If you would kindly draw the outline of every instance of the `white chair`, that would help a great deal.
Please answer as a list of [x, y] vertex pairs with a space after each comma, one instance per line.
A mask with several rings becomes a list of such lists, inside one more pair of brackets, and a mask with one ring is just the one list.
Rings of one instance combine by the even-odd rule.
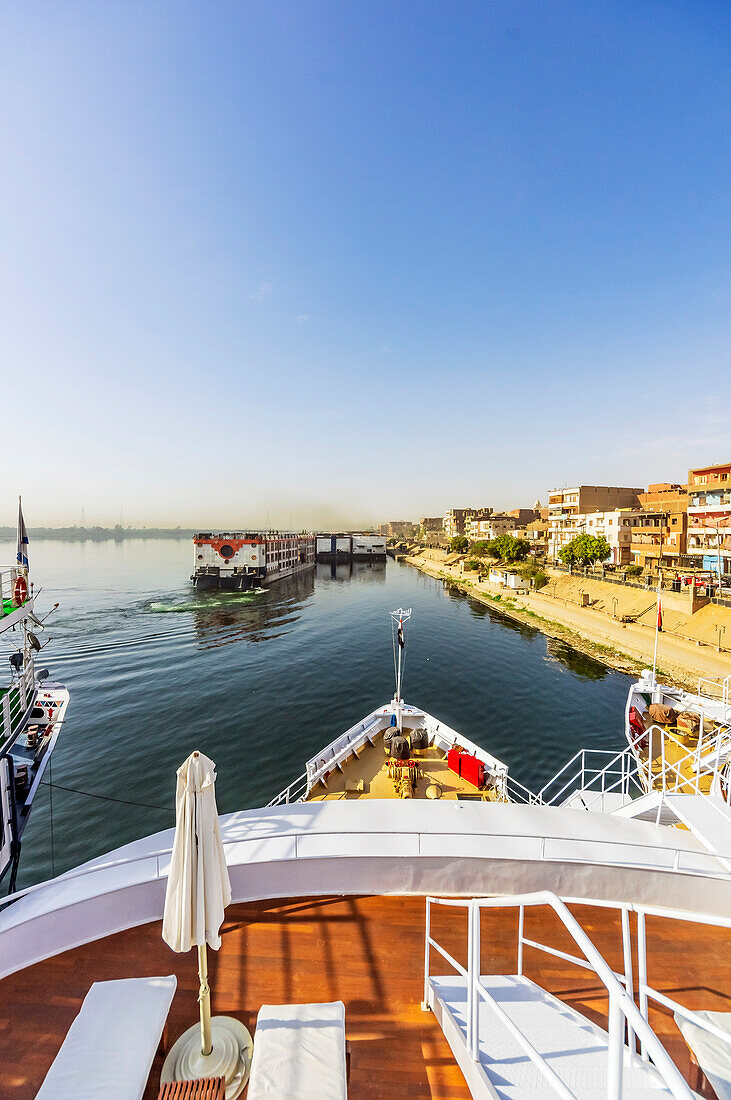
[[337, 1001], [330, 1003], [263, 1006], [258, 1014], [247, 1099], [254, 1100], [347, 1100], [347, 1076], [344, 1003]]
[[162, 1035], [177, 984], [176, 976], [98, 981], [91, 986], [37, 1095], [36, 1100], [98, 1100], [102, 1097], [118, 1100], [141, 1100]]

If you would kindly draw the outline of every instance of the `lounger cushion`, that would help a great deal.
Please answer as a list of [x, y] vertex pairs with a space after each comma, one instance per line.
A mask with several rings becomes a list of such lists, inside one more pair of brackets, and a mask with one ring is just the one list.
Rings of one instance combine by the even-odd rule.
[[160, 1041], [177, 983], [175, 976], [99, 981], [92, 985], [37, 1095], [37, 1100], [134, 1100], [141, 1100]]
[[698, 1016], [711, 1022], [729, 1033], [726, 1042], [675, 1012], [675, 1020], [688, 1045], [694, 1053], [698, 1062], [720, 1100], [731, 1100], [731, 1012], [699, 1011]]
[[346, 1100], [347, 1090], [345, 1037], [345, 1010], [342, 1001], [330, 1003], [262, 1006], [258, 1015], [247, 1100], [274, 1100]]

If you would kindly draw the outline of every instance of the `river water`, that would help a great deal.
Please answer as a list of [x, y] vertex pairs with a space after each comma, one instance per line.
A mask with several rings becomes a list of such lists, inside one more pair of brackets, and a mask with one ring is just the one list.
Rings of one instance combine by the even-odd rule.
[[[31, 566], [41, 612], [60, 602], [43, 635], [51, 639], [39, 660], [72, 691], [67, 721], [46, 776], [54, 785], [40, 790], [24, 837], [19, 887], [63, 871], [90, 857], [174, 823], [175, 769], [194, 748], [214, 758], [218, 771], [217, 796], [221, 813], [263, 804], [303, 771], [306, 758], [394, 694], [393, 655], [389, 611], [400, 606], [414, 609], [407, 633], [404, 695], [505, 761], [516, 778], [535, 791], [581, 746], [620, 749], [628, 678], [529, 627], [511, 622], [485, 606], [406, 565], [338, 567], [335, 576], [327, 565], [253, 594], [195, 593], [191, 587], [192, 547], [186, 539], [91, 543], [31, 542]], [[13, 561], [15, 547], [5, 543], [0, 561]]]

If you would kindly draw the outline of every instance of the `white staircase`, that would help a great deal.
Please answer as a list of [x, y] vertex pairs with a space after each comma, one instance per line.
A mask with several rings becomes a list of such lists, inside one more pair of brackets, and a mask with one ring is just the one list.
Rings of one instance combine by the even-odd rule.
[[731, 807], [722, 798], [712, 795], [688, 794], [671, 794], [660, 792], [652, 792], [612, 811], [614, 815], [645, 820], [653, 820], [662, 825], [682, 824], [697, 837], [710, 853], [716, 856], [725, 869], [731, 871]]
[[[424, 1000], [422, 1007], [435, 1014], [475, 1100], [554, 1100], [653, 1100], [663, 1096], [681, 1100], [698, 1100], [647, 1021], [647, 1004], [649, 996], [690, 1019], [695, 1015], [651, 988], [647, 981], [644, 912], [638, 914], [639, 995], [644, 1014], [635, 1002], [629, 915], [626, 907], [621, 908], [621, 931], [625, 972], [613, 971], [562, 900], [548, 890], [530, 894], [465, 900], [426, 897]], [[607, 1031], [523, 975], [524, 948], [541, 951], [588, 971], [605, 988], [609, 1003]], [[488, 909], [518, 908], [517, 975], [487, 975], [482, 972], [482, 914]], [[467, 910], [467, 966], [463, 966], [432, 935], [432, 907]], [[525, 936], [525, 909], [539, 906], [551, 907], [580, 952], [574, 955]], [[434, 951], [455, 971], [449, 975], [431, 973], [431, 958]], [[641, 1043], [641, 1055], [636, 1053], [636, 1039]]]
[[[607, 1032], [524, 976], [482, 975], [480, 984], [541, 1056], [570, 1093], [587, 1100], [606, 1100], [609, 1039]], [[461, 975], [431, 976], [430, 1005], [442, 1027], [474, 1097], [498, 1097], [504, 1100], [555, 1098], [558, 1092], [491, 1005], [480, 997], [479, 1058], [475, 1062], [468, 1052], [468, 1001], [467, 982]], [[625, 1048], [622, 1097], [632, 1100], [672, 1095], [656, 1069]]]

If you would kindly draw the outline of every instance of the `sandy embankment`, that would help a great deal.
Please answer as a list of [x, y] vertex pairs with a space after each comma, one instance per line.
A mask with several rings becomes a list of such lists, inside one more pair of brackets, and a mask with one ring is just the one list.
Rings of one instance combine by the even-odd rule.
[[[486, 581], [477, 584], [477, 573], [462, 573], [460, 556], [436, 550], [427, 550], [405, 556], [406, 561], [432, 576], [456, 585], [502, 614], [534, 626], [547, 635], [563, 639], [576, 648], [621, 671], [633, 673], [652, 664], [655, 631], [656, 597], [654, 592], [548, 570], [550, 582], [541, 592], [517, 596], [508, 590]], [[690, 617], [667, 609], [663, 614], [663, 629], [658, 646], [658, 670], [664, 678], [695, 690], [700, 676], [716, 680], [731, 674], [731, 609], [709, 604]], [[590, 607], [580, 606], [583, 593], [588, 593]], [[718, 652], [718, 627], [726, 628], [720, 635], [722, 652]], [[622, 616], [637, 617], [635, 622], [621, 623]]]

